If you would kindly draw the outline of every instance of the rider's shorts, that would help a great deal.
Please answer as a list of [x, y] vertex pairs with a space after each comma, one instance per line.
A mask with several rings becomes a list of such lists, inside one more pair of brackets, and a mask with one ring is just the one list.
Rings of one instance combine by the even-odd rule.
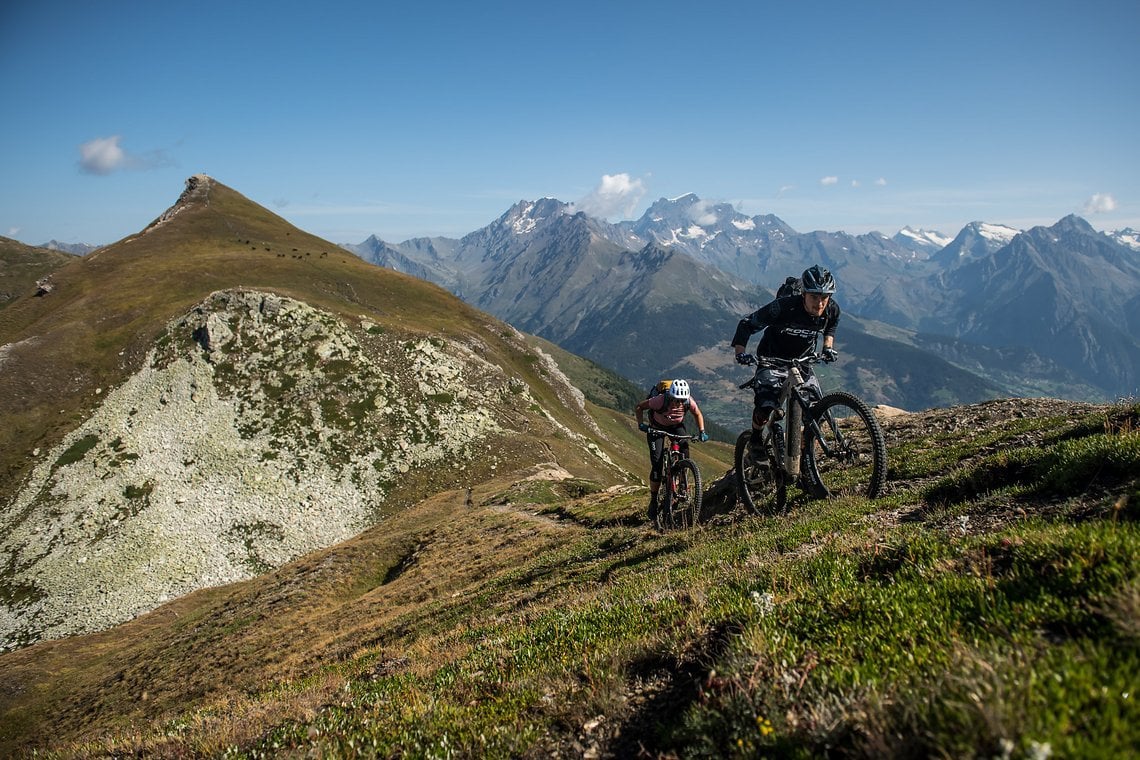
[[[768, 418], [772, 410], [778, 407], [783, 384], [787, 377], [789, 371], [783, 368], [761, 367], [756, 372], [757, 382], [755, 388], [754, 404], [755, 408], [753, 419], [758, 424], [763, 424]], [[815, 398], [820, 398], [822, 393], [818, 380], [814, 374], [807, 374], [805, 381]]]

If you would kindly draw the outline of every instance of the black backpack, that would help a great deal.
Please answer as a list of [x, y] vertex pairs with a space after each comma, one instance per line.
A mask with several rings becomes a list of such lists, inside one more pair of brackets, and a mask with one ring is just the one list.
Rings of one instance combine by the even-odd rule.
[[783, 284], [781, 284], [776, 292], [776, 298], [795, 295], [802, 295], [803, 291], [802, 279], [800, 277], [788, 276], [785, 280]]

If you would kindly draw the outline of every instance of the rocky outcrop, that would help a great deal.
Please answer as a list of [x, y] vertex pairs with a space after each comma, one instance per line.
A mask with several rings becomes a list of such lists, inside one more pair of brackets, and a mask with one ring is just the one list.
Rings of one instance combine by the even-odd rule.
[[195, 202], [207, 203], [211, 179], [208, 175], [198, 174], [188, 178], [185, 183], [185, 189], [176, 202], [146, 228], [144, 233], [167, 223], [183, 210], [189, 207]]
[[38, 640], [106, 628], [196, 589], [250, 577], [313, 550], [340, 542], [382, 519], [386, 499], [403, 474], [446, 461], [451, 469], [469, 458], [474, 446], [501, 431], [504, 399], [518, 409], [537, 407], [527, 385], [484, 358], [479, 347], [433, 338], [388, 335], [366, 321], [355, 325], [291, 299], [264, 292], [228, 291], [217, 293], [169, 325], [142, 370], [105, 396], [95, 413], [51, 451], [41, 453], [29, 481], [0, 507], [0, 550], [7, 561], [0, 584], [0, 651]]

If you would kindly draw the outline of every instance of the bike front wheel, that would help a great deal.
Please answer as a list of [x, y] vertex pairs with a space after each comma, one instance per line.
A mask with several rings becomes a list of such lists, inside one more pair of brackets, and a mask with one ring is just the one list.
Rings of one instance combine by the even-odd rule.
[[676, 462], [672, 468], [670, 488], [672, 495], [665, 519], [669, 528], [686, 530], [695, 527], [699, 520], [702, 500], [702, 486], [700, 473], [696, 463], [688, 459], [683, 459]]
[[804, 466], [810, 479], [820, 486], [823, 495], [832, 497], [857, 496], [876, 498], [885, 488], [887, 473], [887, 459], [885, 438], [877, 420], [867, 405], [860, 399], [846, 392], [834, 392], [824, 397], [810, 407], [805, 426]]
[[786, 480], [783, 467], [784, 451], [782, 436], [772, 436], [769, 431], [764, 431], [764, 442], [761, 450], [755, 450], [751, 443], [751, 430], [745, 430], [738, 436], [734, 453], [734, 470], [738, 496], [748, 511], [757, 514], [783, 511], [786, 504]]

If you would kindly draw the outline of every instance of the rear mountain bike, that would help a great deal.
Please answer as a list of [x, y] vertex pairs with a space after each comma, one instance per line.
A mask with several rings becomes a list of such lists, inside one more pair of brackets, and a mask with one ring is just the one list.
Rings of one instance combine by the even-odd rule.
[[680, 435], [650, 427], [648, 433], [653, 436], [665, 438], [660, 468], [661, 474], [660, 502], [655, 520], [656, 527], [663, 531], [673, 529], [692, 529], [699, 521], [702, 497], [702, 485], [699, 469], [693, 460], [684, 456], [681, 446], [682, 441], [698, 440], [688, 435]]
[[[815, 498], [840, 497], [856, 495], [875, 498], [884, 491], [887, 474], [887, 459], [885, 438], [878, 422], [865, 402], [848, 392], [837, 391], [819, 397], [817, 390], [806, 382], [806, 367], [823, 360], [819, 354], [789, 360], [772, 357], [755, 357], [760, 369], [775, 368], [786, 370], [778, 407], [760, 432], [760, 440], [753, 444], [750, 428], [743, 431], [737, 439], [734, 455], [735, 473], [738, 495], [748, 510], [758, 513], [786, 510], [788, 487], [794, 485]], [[757, 380], [755, 376], [738, 387], [755, 391]]]

